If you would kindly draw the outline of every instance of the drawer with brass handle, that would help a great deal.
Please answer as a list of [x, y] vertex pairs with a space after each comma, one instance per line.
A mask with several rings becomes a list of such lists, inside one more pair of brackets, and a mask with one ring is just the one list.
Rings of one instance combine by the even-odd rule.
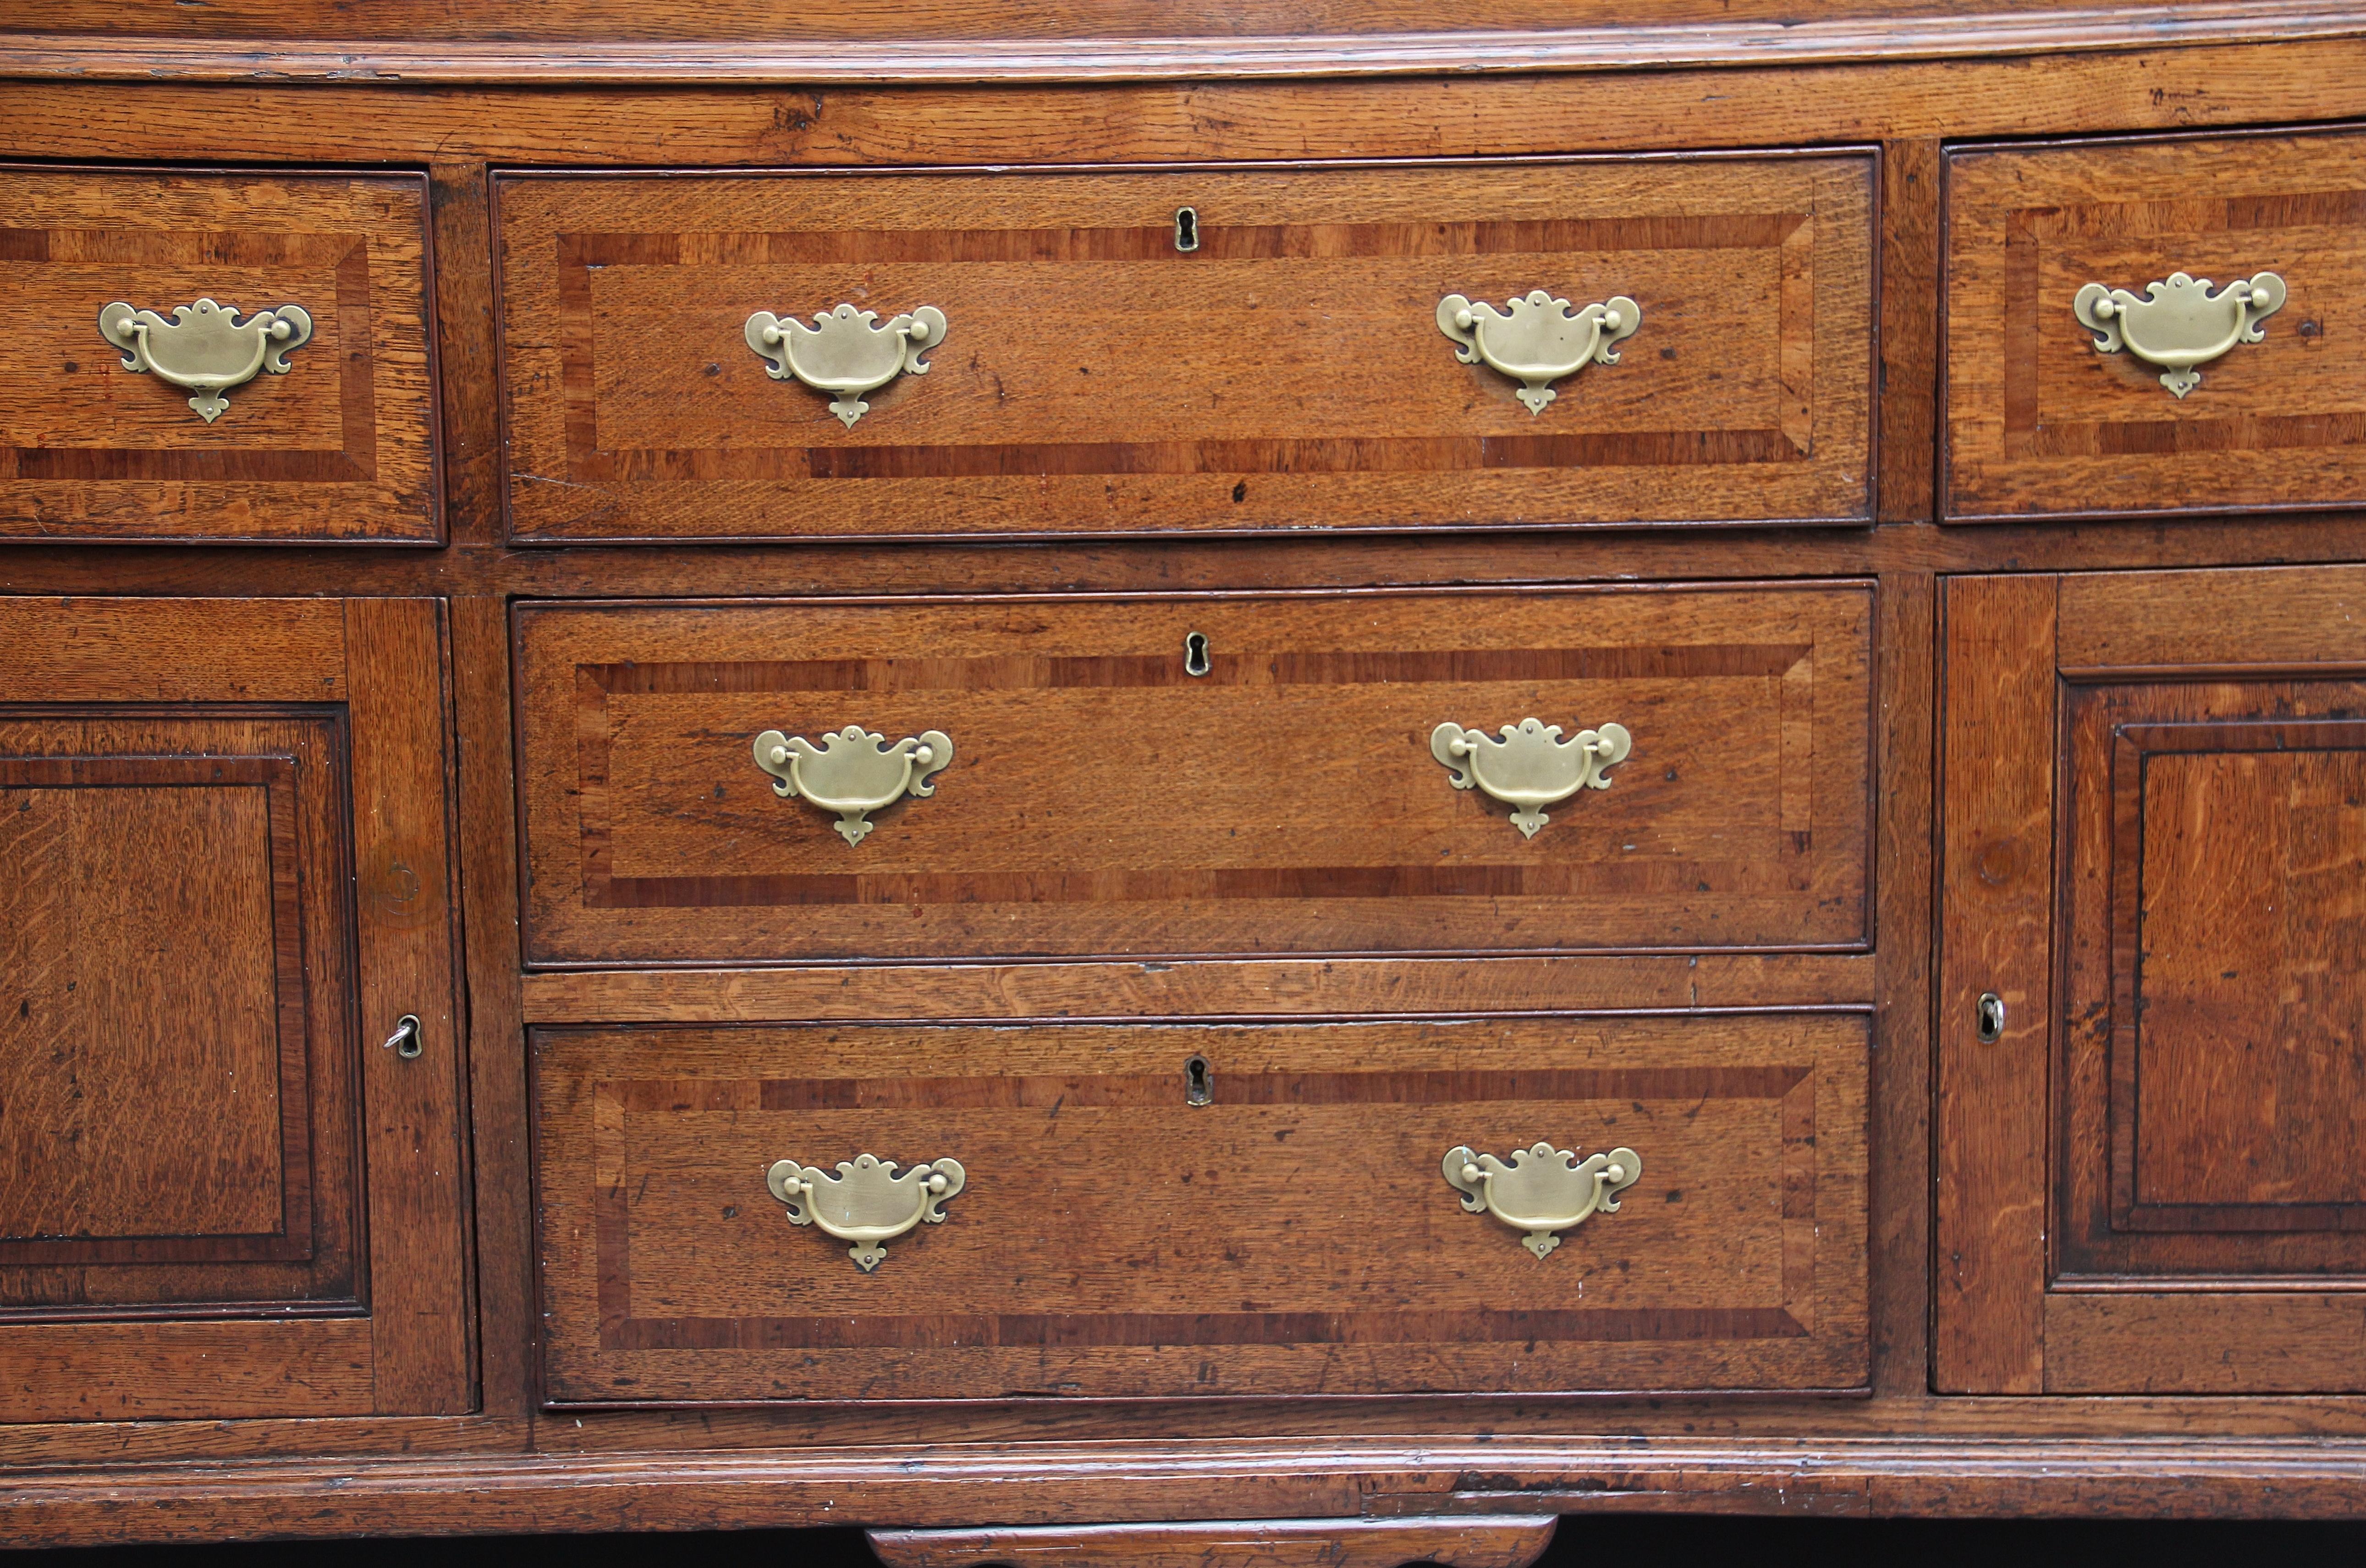
[[2366, 495], [2366, 132], [2161, 139], [1955, 149], [1947, 165], [1945, 518], [1961, 522], [2182, 511], [2252, 511], [2356, 506]]
[[1764, 586], [707, 602], [540, 602], [517, 610], [528, 962], [535, 967], [964, 958], [1864, 946], [1872, 592], [1861, 582]]
[[62, 542], [434, 543], [442, 534], [434, 444], [436, 396], [427, 321], [427, 192], [423, 175], [0, 168], [0, 285], [11, 301], [8, 330], [0, 334], [0, 538]]
[[1279, 1025], [795, 1025], [536, 1029], [532, 1047], [547, 1397], [558, 1405], [1059, 1395], [1143, 1396], [1685, 1388], [1851, 1389], [1866, 1380], [1866, 1018], [1860, 1013], [1761, 1014]]
[[497, 179], [512, 532], [519, 543], [1107, 535], [1773, 521], [1845, 523], [1869, 519], [1873, 158], [1840, 152], [1228, 171], [907, 174], [520, 173]]

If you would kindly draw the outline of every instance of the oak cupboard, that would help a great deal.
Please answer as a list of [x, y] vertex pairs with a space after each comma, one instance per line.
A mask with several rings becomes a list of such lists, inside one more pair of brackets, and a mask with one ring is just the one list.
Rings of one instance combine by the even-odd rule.
[[[13, 655], [0, 679], [0, 1047], [12, 1067], [0, 1126], [7, 1170], [0, 1270], [0, 1408], [14, 1422], [458, 1413], [473, 1404], [459, 1070], [439, 609], [431, 599], [0, 599], [0, 629]], [[377, 1045], [407, 1017], [422, 1050]]]
[[499, 15], [406, 0], [51, 1], [0, 31], [0, 1538], [11, 1542], [853, 1523], [885, 1562], [1524, 1565], [1563, 1515], [1605, 1510], [2366, 1516], [2359, 876], [2366, 815], [2358, 199], [2366, 18], [2326, 0], [2177, 6], [1688, 0], [1056, 6], [558, 0]]
[[[1946, 593], [1946, 636], [1950, 657], [1945, 778], [1947, 929], [1942, 976], [1940, 1233], [1957, 1290], [1939, 1316], [1940, 1384], [1972, 1391], [2345, 1392], [2360, 1386], [2359, 1197], [2353, 1148], [2366, 1104], [2357, 966], [2360, 837], [2366, 825], [2357, 636], [2346, 630], [2362, 577], [2344, 569], [1957, 578]], [[2031, 767], [1992, 771], [1977, 759], [2000, 729], [2044, 740]], [[2001, 1029], [1963, 1028], [1980, 1006], [1973, 988], [2000, 999]]]

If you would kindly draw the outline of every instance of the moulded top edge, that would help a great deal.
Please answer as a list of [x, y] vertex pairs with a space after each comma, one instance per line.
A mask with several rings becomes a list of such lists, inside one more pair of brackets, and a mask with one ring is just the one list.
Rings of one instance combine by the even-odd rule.
[[0, 34], [0, 78], [82, 80], [558, 84], [844, 84], [1142, 81], [1214, 78], [1560, 73], [2012, 55], [2366, 35], [2366, 15], [2349, 0], [2203, 0], [2203, 4], [2093, 7], [1966, 17], [1960, 14], [1482, 31], [1222, 37], [1065, 39], [206, 39], [24, 32]]

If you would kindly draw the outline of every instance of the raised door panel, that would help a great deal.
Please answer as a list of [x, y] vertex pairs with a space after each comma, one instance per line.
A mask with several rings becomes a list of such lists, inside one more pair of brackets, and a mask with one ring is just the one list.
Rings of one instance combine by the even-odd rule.
[[[440, 537], [434, 450], [435, 398], [428, 324], [427, 182], [415, 174], [305, 174], [218, 171], [13, 168], [0, 169], [0, 280], [12, 302], [12, 329], [0, 343], [0, 538], [84, 543], [169, 540], [431, 543]], [[179, 318], [204, 299], [232, 309], [236, 324], [295, 305], [310, 330], [281, 354], [284, 373], [270, 372], [259, 338], [196, 348], [175, 346], [174, 333], [202, 331], [202, 317]], [[101, 310], [118, 301], [152, 315], [153, 360], [166, 370], [252, 372], [220, 394], [173, 384], [100, 333]]]
[[[1846, 523], [1870, 518], [1872, 157], [1855, 154], [1215, 172], [506, 176], [497, 183], [512, 532], [520, 542], [1153, 534], [1800, 521]], [[1550, 402], [1459, 352], [1440, 328], [1440, 302], [1456, 294], [1502, 308], [1540, 288], [1581, 309], [1627, 297], [1639, 304], [1640, 328], [1553, 385]], [[759, 310], [801, 324], [839, 308], [874, 312], [881, 330], [925, 306], [941, 311], [947, 328], [913, 372], [846, 401], [781, 378], [747, 335]], [[1535, 344], [1504, 349], [1506, 364], [1552, 358]]]
[[356, 1092], [350, 1051], [341, 1048], [349, 1004], [353, 921], [343, 888], [344, 737], [337, 719], [93, 715], [0, 718], [0, 878], [8, 907], [0, 935], [0, 1057], [17, 1066], [0, 1121], [0, 1318], [244, 1302], [317, 1310], [358, 1300]]
[[[1842, 1389], [1865, 1382], [1865, 1019], [1858, 1014], [1217, 1026], [1159, 1023], [965, 1027], [908, 1025], [537, 1030], [534, 1039], [546, 1394], [562, 1404], [1735, 1388]], [[884, 1258], [791, 1217], [766, 1176], [783, 1159], [836, 1181], [863, 1153], [907, 1167], [954, 1160], [962, 1179], [934, 1221], [884, 1239]], [[1470, 1210], [1440, 1171], [1449, 1149], [1508, 1158], [1542, 1141], [1577, 1157], [1639, 1158], [1639, 1173], [1580, 1225], [1540, 1234]]]
[[[535, 966], [1003, 957], [1744, 947], [1860, 947], [1865, 944], [1871, 590], [1843, 582], [1770, 588], [1094, 599], [533, 605], [518, 611], [528, 961]], [[1443, 723], [1499, 734], [1531, 719], [1556, 730], [1564, 760], [1596, 725], [1623, 725], [1632, 754], [1536, 817], [1457, 780], [1436, 749]], [[911, 796], [850, 823], [760, 767], [760, 735], [822, 744], [853, 725], [889, 745], [941, 736], [952, 758]]]
[[[1942, 1387], [1976, 1392], [2351, 1392], [2366, 1386], [2355, 1345], [2366, 1315], [2366, 1197], [2354, 1156], [2366, 1118], [2366, 986], [2357, 962], [2366, 924], [2366, 644], [2344, 626], [2366, 573], [2338, 569], [1957, 581], [1949, 590], [1947, 919], [1942, 998], [1939, 1374]], [[2000, 786], [1990, 724], [1982, 734], [1953, 714], [2010, 714], [2013, 733], [2056, 735], [2051, 779]], [[2280, 600], [2280, 626], [2221, 613], [2250, 597]], [[1975, 992], [2003, 999], [2005, 1028], [1982, 1040]], [[2172, 625], [2180, 663], [2165, 663], [2162, 627]], [[2020, 652], [1983, 662], [1989, 644]]]
[[2065, 1013], [2080, 1025], [2065, 1037], [2059, 1160], [2063, 1188], [2056, 1268], [2061, 1277], [2366, 1275], [2366, 1188], [2355, 1155], [2366, 1128], [2366, 982], [2357, 971], [2366, 948], [2366, 681], [2224, 681], [2078, 686], [2067, 706], [2070, 809]]
[[[471, 1401], [456, 1048], [451, 980], [438, 611], [428, 601], [16, 599], [0, 600], [0, 642], [20, 654], [0, 675], [0, 1419], [19, 1421], [462, 1411]], [[377, 1045], [400, 1012], [420, 1015], [429, 1050], [409, 1061]]]
[[[2347, 347], [2366, 336], [2366, 132], [1958, 149], [1947, 160], [1945, 511], [1950, 521], [2339, 507], [2366, 500], [2366, 362]], [[2250, 325], [2251, 342], [2224, 292], [2269, 273], [2288, 291], [2280, 309]], [[2124, 293], [2136, 305], [2092, 327], [2075, 313], [2088, 285]], [[2141, 347], [2225, 343], [2225, 353], [2193, 366], [2140, 357]], [[2204, 305], [2176, 286], [2178, 274], [2215, 285]], [[2199, 381], [2173, 393], [2162, 377], [2198, 370]], [[2146, 313], [2189, 309], [2193, 319], [2181, 328]], [[2098, 353], [2108, 335], [2128, 345]]]

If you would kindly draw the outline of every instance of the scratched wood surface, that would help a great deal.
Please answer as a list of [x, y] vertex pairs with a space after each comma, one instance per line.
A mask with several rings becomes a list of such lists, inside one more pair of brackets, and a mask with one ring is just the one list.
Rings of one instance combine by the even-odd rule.
[[[417, 176], [290, 176], [193, 171], [53, 171], [15, 165], [0, 172], [0, 285], [17, 300], [22, 324], [0, 343], [0, 539], [432, 542], [440, 536], [426, 310], [425, 189]], [[204, 297], [251, 314], [293, 303], [310, 314], [313, 335], [288, 356], [287, 375], [263, 374], [228, 392], [229, 409], [208, 423], [189, 408], [187, 393], [153, 374], [130, 372], [96, 327], [100, 308], [118, 299], [165, 317]]]
[[[1870, 592], [1844, 585], [1759, 589], [1166, 599], [535, 607], [520, 612], [529, 958], [537, 964], [767, 961], [951, 956], [1851, 946], [1864, 942]], [[1553, 805], [1539, 834], [1523, 838], [1504, 804], [1454, 785], [1430, 749], [1433, 730], [1448, 721], [1493, 733], [1534, 716], [1574, 734], [1615, 720], [1637, 739], [1608, 786]], [[850, 846], [833, 813], [777, 795], [751, 750], [763, 731], [819, 738], [856, 722], [891, 742], [941, 730], [955, 747], [931, 794], [876, 812], [870, 835]], [[1205, 637], [1210, 673], [1189, 674], [1187, 640]]]
[[[842, 178], [504, 176], [497, 185], [513, 532], [530, 541], [1009, 536], [1801, 520], [1842, 522], [1870, 517], [1871, 158], [1657, 160], [1464, 168]], [[1578, 306], [1631, 296], [1643, 322], [1613, 365], [1589, 364], [1537, 416], [1493, 368], [1461, 364], [1435, 317], [1447, 295], [1503, 303], [1540, 287]], [[844, 302], [889, 317], [930, 304], [950, 321], [927, 369], [867, 395], [871, 410], [845, 428], [822, 393], [774, 379], [742, 334], [754, 310], [809, 320]], [[1197, 213], [1197, 249], [1177, 251], [1174, 214]]]
[[[1864, 1018], [1837, 1014], [1250, 1026], [858, 1027], [537, 1031], [535, 1048], [547, 1392], [564, 1403], [845, 1399], [1859, 1385], [1865, 1373]], [[1642, 1180], [1539, 1260], [1508, 1226], [1465, 1212], [1437, 1168], [1458, 1144], [1505, 1156], [1542, 1139], [1583, 1154], [1627, 1145], [1642, 1157]], [[876, 1271], [858, 1271], [842, 1241], [788, 1223], [763, 1180], [780, 1158], [831, 1170], [864, 1151], [907, 1165], [950, 1156], [968, 1173], [944, 1220], [891, 1242]], [[1207, 1064], [1211, 1104], [1186, 1103], [1188, 1062]]]
[[[2366, 501], [2366, 363], [2344, 348], [2366, 334], [2366, 135], [2334, 134], [1958, 151], [1948, 159], [1946, 516], [1960, 522], [2027, 516], [2315, 508]], [[2180, 399], [2130, 351], [2101, 354], [2071, 309], [2077, 291], [2090, 282], [2139, 295], [2178, 272], [2225, 286], [2268, 270], [2285, 279], [2289, 302], [2262, 323], [2263, 341], [2241, 343], [2201, 369], [2201, 385]]]

